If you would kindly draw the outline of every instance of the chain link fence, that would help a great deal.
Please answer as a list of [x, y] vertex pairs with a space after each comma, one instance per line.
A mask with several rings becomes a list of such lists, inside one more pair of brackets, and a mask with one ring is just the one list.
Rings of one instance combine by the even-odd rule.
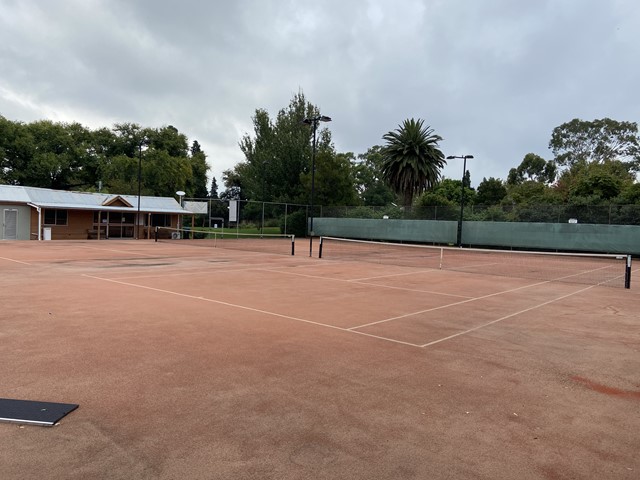
[[[476, 205], [464, 206], [463, 219], [466, 221], [532, 222], [549, 223], [563, 223], [574, 222], [587, 224], [640, 225], [640, 205], [494, 205], [490, 206]], [[457, 221], [460, 217], [460, 206], [400, 207], [393, 205], [387, 206], [321, 207], [314, 212], [318, 216], [340, 218], [360, 218], [377, 219], [381, 218], [427, 220], [448, 220]]]
[[188, 198], [184, 200], [183, 207], [194, 213], [190, 217], [186, 215], [183, 221], [185, 227], [201, 228], [251, 230], [262, 232], [289, 234], [303, 237], [306, 233], [306, 220], [309, 214], [309, 206], [300, 204], [233, 200]]
[[[305, 236], [311, 213], [310, 205], [300, 204], [251, 201], [233, 201], [217, 199], [191, 199], [184, 200], [183, 205], [189, 210], [196, 213], [183, 219], [184, 226], [198, 228], [230, 228]], [[572, 222], [584, 224], [640, 225], [640, 205], [628, 205], [469, 205], [464, 207], [463, 217], [464, 221], [507, 222], [565, 223]], [[313, 217], [376, 219], [382, 218], [412, 220], [442, 220], [457, 221], [460, 217], [460, 206], [401, 207], [394, 205], [381, 206], [314, 206]]]

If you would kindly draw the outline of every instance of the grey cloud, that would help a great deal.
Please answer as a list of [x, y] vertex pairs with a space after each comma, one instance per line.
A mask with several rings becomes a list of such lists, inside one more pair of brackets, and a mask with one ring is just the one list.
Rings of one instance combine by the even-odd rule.
[[[632, 97], [639, 80], [638, 54], [640, 9], [633, 0], [602, 1], [580, 0], [517, 2], [506, 0], [325, 1], [244, 0], [239, 2], [84, 0], [50, 2], [45, 0], [0, 1], [0, 114], [12, 120], [30, 121], [41, 118], [79, 122], [93, 127], [108, 126], [115, 121], [133, 121], [150, 127], [171, 124], [203, 145], [220, 184], [221, 172], [243, 159], [236, 144], [243, 133], [251, 131], [251, 117], [257, 108], [265, 108], [274, 116], [299, 89], [335, 121], [330, 125], [337, 150], [359, 153], [380, 142], [382, 135], [409, 117], [421, 117], [445, 139], [441, 145], [447, 154], [472, 153], [476, 158], [470, 167], [474, 184], [488, 176], [503, 177], [530, 151], [549, 157], [547, 146], [552, 128], [575, 117], [590, 119], [607, 116], [622, 120], [638, 121]], [[445, 168], [445, 176], [459, 178], [461, 167], [455, 163]]]

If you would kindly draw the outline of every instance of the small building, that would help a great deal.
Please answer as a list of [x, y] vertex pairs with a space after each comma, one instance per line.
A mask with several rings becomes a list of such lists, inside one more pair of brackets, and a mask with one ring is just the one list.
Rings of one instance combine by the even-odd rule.
[[178, 227], [183, 216], [191, 213], [182, 208], [175, 198], [65, 191], [41, 188], [9, 185], [0, 185], [0, 219], [1, 223], [0, 240], [56, 240], [126, 238], [153, 238], [155, 227]]

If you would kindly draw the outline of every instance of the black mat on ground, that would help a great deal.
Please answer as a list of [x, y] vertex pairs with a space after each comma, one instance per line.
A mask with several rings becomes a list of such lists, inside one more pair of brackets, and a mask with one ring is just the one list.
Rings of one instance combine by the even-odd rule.
[[74, 404], [57, 403], [9, 399], [0, 398], [0, 421], [24, 424], [31, 424], [45, 426], [52, 426], [69, 413], [76, 409], [80, 405]]

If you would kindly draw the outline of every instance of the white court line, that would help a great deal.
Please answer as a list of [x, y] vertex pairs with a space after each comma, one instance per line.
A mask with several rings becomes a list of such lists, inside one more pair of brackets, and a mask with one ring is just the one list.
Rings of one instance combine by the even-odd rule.
[[353, 331], [355, 330], [341, 329], [346, 332], [351, 333], [362, 335], [374, 338], [401, 344], [421, 348], [425, 348], [421, 345], [408, 342], [380, 336], [371, 334], [365, 332]]
[[[253, 257], [257, 255], [262, 255], [266, 254], [275, 255], [281, 255], [268, 252], [254, 252], [243, 250], [226, 249], [221, 247], [196, 247], [192, 245], [183, 245], [186, 247], [191, 247], [199, 250], [191, 250], [194, 252], [208, 252], [208, 255], [204, 255], [200, 256], [196, 255], [187, 257], [177, 254], [173, 255], [173, 252], [156, 252], [152, 254], [148, 253], [143, 253], [127, 250], [116, 249], [96, 247], [84, 245], [78, 245], [82, 248], [119, 253], [120, 254], [128, 254], [154, 258], [196, 258], [200, 259], [207, 258], [214, 256], [210, 254], [216, 253], [215, 258], [222, 257], [226, 254], [229, 257]], [[233, 255], [228, 252], [242, 252], [242, 255]]]
[[29, 263], [12, 259], [4, 257], [0, 257], [0, 259], [8, 261], [22, 264], [27, 265], [31, 265], [33, 264]]
[[[543, 281], [517, 288], [466, 300], [459, 302], [421, 311], [411, 313], [378, 321], [363, 325], [352, 327], [349, 329], [355, 329], [362, 328], [373, 325], [408, 317], [428, 312], [442, 309], [470, 302], [508, 293], [522, 289], [555, 282], [568, 278], [574, 277], [600, 270], [609, 266], [607, 266], [579, 273], [556, 278], [551, 280]], [[603, 284], [602, 282], [595, 285], [591, 285], [589, 288]], [[587, 289], [583, 289], [582, 291]]]
[[461, 336], [488, 326], [502, 321], [529, 311], [537, 309], [544, 306], [569, 297], [585, 291], [595, 287], [595, 284], [582, 289], [562, 296], [539, 304], [529, 308], [513, 313], [492, 321], [452, 335], [421, 345], [419, 346], [423, 348], [457, 337]]
[[[187, 241], [184, 245], [179, 245], [178, 249], [185, 247], [192, 249], [190, 251], [195, 252], [199, 251], [208, 252], [216, 257], [225, 255], [228, 257], [235, 258], [239, 257], [242, 258], [247, 257], [251, 258], [257, 256], [261, 256], [266, 255], [282, 257], [292, 257], [295, 255], [290, 255], [290, 250], [285, 250], [283, 247], [283, 252], [256, 251], [241, 249], [237, 249], [221, 246], [202, 246], [190, 245]], [[175, 255], [179, 258], [201, 258], [197, 256], [198, 255], [186, 257]], [[170, 245], [165, 242], [158, 242], [164, 245]], [[174, 247], [177, 244], [173, 244]]]
[[[419, 273], [424, 273], [436, 271], [437, 272], [442, 271], [439, 269], [430, 268], [426, 269], [421, 269], [419, 270], [415, 269], [411, 272], [407, 272], [391, 274], [359, 278], [349, 280], [352, 281], [357, 282], [365, 280], [372, 280], [376, 279], [387, 278], [412, 275]], [[410, 268], [412, 267], [407, 267]]]
[[[471, 269], [476, 269], [479, 267], [483, 267], [497, 265], [503, 265], [503, 263], [498, 263], [494, 262], [484, 264], [472, 265], [460, 267], [449, 267], [442, 270], [448, 270], [448, 271], [464, 273], [477, 274], [481, 274], [484, 272], [476, 272]], [[569, 278], [578, 277], [591, 273], [612, 268], [612, 265], [607, 265], [605, 266], [596, 268], [589, 270], [585, 270], [569, 275], [548, 280], [548, 282], [558, 281]], [[525, 279], [529, 277], [516, 277], [517, 278], [521, 278]], [[625, 275], [622, 275], [617, 278], [623, 277]], [[490, 272], [486, 275], [492, 275]], [[597, 284], [599, 285], [603, 283], [603, 282]], [[504, 278], [510, 278], [509, 276]], [[495, 275], [498, 276], [503, 276], [501, 275]], [[606, 281], [609, 282], [610, 280]]]
[[472, 298], [449, 304], [410, 313], [377, 321], [357, 326], [351, 327], [347, 330], [353, 330], [370, 326], [396, 320], [409, 317], [420, 314], [439, 310], [463, 304], [471, 302], [505, 294], [539, 285], [550, 283], [549, 281], [545, 281], [523, 286], [508, 290]]
[[[176, 273], [157, 272], [154, 274], [150, 274], [148, 268], [145, 270], [128, 270], [126, 272], [134, 275], [118, 276], [113, 278], [118, 280], [135, 279], [174, 277], [200, 275], [238, 272], [254, 270], [266, 270], [261, 264], [251, 265], [247, 264], [233, 265], [225, 264], [218, 267], [213, 265], [208, 267], [194, 268], [187, 266], [165, 265], [157, 266], [157, 268], [167, 269], [184, 270]], [[135, 275], [137, 272], [144, 273], [143, 275]], [[273, 264], [264, 264], [265, 267]]]
[[83, 276], [94, 279], [109, 282], [153, 291], [168, 294], [174, 295], [186, 298], [224, 305], [230, 307], [273, 316], [286, 319], [328, 328], [345, 332], [363, 335], [394, 343], [416, 347], [420, 348], [420, 345], [389, 338], [369, 334], [362, 332], [353, 332], [344, 328], [291, 316], [231, 303], [199, 296], [184, 294], [168, 290], [139, 285], [132, 283], [109, 279], [86, 274], [83, 274]]
[[419, 289], [411, 289], [403, 287], [398, 287], [365, 282], [356, 280], [333, 278], [329, 278], [322, 276], [312, 275], [274, 269], [260, 269], [262, 270], [289, 275], [297, 276], [328, 281], [339, 282], [377, 287], [385, 289], [390, 289], [421, 293], [445, 296], [468, 299], [472, 299], [473, 297], [466, 296]]
[[153, 255], [149, 254], [136, 252], [128, 250], [122, 250], [110, 248], [103, 248], [84, 245], [78, 245], [78, 247], [93, 250], [112, 252], [121, 254], [125, 254], [136, 255], [146, 257], [154, 257], [158, 255], [156, 254]]
[[451, 297], [467, 299], [474, 299], [474, 297], [465, 296], [465, 295], [452, 294], [434, 291], [429, 290], [411, 289], [403, 287], [399, 287], [383, 285], [373, 283], [358, 281], [350, 281], [350, 283], [361, 284], [359, 285], [375, 286], [383, 288], [400, 290], [407, 291], [422, 293], [444, 296]]

